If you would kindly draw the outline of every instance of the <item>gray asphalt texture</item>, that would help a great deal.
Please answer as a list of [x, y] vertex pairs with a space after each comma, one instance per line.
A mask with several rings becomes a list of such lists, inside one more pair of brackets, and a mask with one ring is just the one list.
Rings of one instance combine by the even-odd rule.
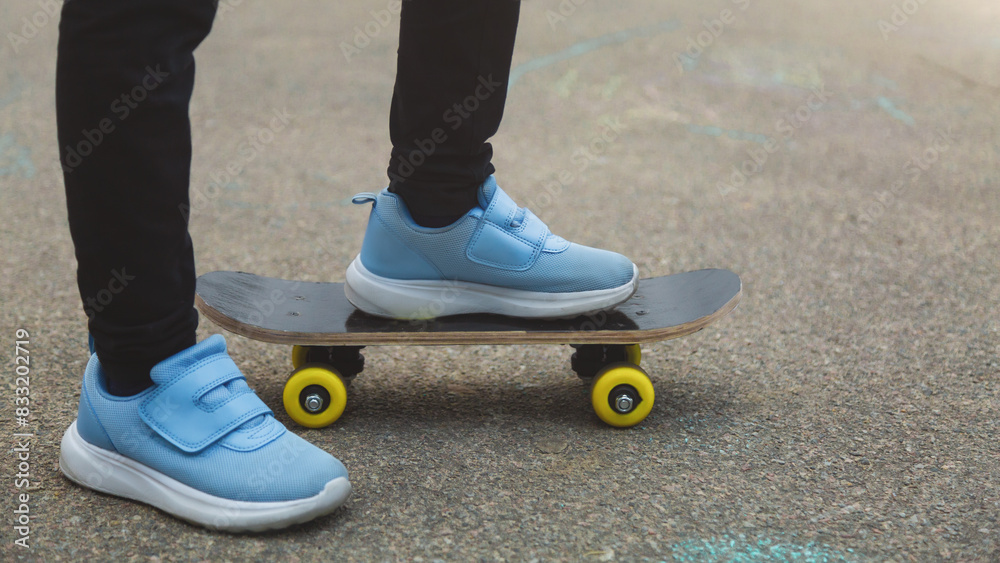
[[[57, 23], [35, 3], [2, 3], [0, 14], [0, 180], [2, 385], [3, 559], [43, 560], [526, 561], [987, 561], [1000, 559], [998, 461], [1000, 305], [998, 163], [1000, 8], [987, 0], [801, 3], [789, 0], [688, 2], [543, 0], [524, 3], [505, 120], [494, 142], [499, 183], [567, 239], [624, 252], [650, 277], [711, 266], [730, 268], [744, 278], [744, 301], [733, 314], [699, 334], [645, 347], [643, 363], [657, 389], [657, 404], [642, 425], [624, 431], [604, 426], [590, 409], [586, 385], [571, 372], [567, 346], [384, 347], [367, 349], [368, 367], [351, 388], [347, 412], [334, 426], [316, 431], [295, 427], [279, 406], [290, 350], [228, 335], [231, 352], [263, 398], [292, 429], [346, 462], [355, 493], [338, 513], [299, 528], [260, 536], [234, 536], [195, 529], [149, 507], [90, 492], [66, 481], [57, 470], [59, 439], [74, 418], [87, 345], [57, 161], [53, 91]], [[198, 51], [198, 80], [193, 103], [195, 209], [191, 221], [199, 272], [230, 269], [308, 280], [338, 280], [359, 248], [368, 209], [348, 205], [351, 194], [383, 188], [398, 19], [377, 22], [387, 2], [224, 2], [212, 35]], [[14, 546], [15, 467], [13, 432], [31, 431], [30, 551]], [[27, 428], [15, 427], [13, 344], [18, 327], [30, 331], [31, 415]], [[293, 116], [249, 162], [239, 148], [283, 109]], [[348, 58], [341, 50], [367, 27], [372, 38]], [[214, 186], [229, 163], [242, 171]], [[203, 319], [200, 337], [221, 331]], [[43, 23], [34, 35], [21, 18]]]

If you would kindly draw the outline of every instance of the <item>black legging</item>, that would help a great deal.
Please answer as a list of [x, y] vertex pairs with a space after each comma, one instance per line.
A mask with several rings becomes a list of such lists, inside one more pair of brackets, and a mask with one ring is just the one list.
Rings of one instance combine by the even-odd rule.
[[[198, 315], [193, 307], [195, 275], [192, 241], [187, 231], [191, 138], [188, 108], [194, 81], [194, 50], [209, 33], [217, 6], [214, 0], [66, 0], [61, 15], [56, 84], [58, 132], [71, 230], [78, 263], [78, 284], [100, 361], [117, 386], [145, 387], [151, 365], [194, 344]], [[503, 111], [520, 2], [508, 0], [403, 0], [397, 73], [389, 120], [393, 147], [388, 170], [391, 190], [401, 195], [415, 214], [457, 216], [475, 205], [475, 188], [492, 173], [490, 137], [497, 131]]]

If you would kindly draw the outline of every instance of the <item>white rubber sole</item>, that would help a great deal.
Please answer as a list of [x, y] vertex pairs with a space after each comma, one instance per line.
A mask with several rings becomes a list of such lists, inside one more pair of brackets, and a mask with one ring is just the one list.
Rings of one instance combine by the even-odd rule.
[[346, 271], [345, 293], [348, 300], [357, 308], [369, 314], [390, 318], [416, 320], [467, 313], [489, 313], [528, 318], [554, 318], [569, 317], [609, 309], [627, 300], [638, 287], [638, 269], [633, 264], [633, 278], [627, 283], [611, 289], [565, 293], [548, 293], [511, 289], [468, 282], [445, 280], [401, 280], [382, 277], [368, 271], [357, 256]]
[[327, 483], [323, 490], [313, 497], [291, 501], [271, 502], [254, 502], [236, 501], [214, 496], [195, 489], [133, 460], [90, 444], [81, 437], [74, 421], [62, 437], [59, 463], [61, 471], [73, 482], [101, 492], [143, 502], [189, 522], [208, 528], [231, 532], [260, 531], [282, 528], [307, 521], [332, 512], [347, 500], [352, 487], [346, 477], [337, 478]]

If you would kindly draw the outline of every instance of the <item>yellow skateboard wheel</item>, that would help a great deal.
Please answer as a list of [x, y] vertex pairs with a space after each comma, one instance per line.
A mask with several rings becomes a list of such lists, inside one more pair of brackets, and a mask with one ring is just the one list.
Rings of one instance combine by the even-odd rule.
[[313, 365], [297, 369], [286, 382], [283, 393], [283, 403], [287, 414], [298, 424], [310, 428], [320, 428], [330, 425], [340, 417], [346, 408], [347, 396], [346, 388], [339, 374], [334, 370]]
[[651, 410], [655, 399], [654, 389], [646, 372], [634, 364], [626, 363], [617, 363], [605, 367], [595, 376], [591, 389], [591, 399], [593, 408], [600, 419], [611, 426], [622, 427], [631, 427], [644, 420]]
[[641, 365], [641, 349], [639, 344], [632, 344], [625, 347], [626, 357], [626, 361], [636, 366]]
[[291, 358], [293, 369], [298, 369], [307, 363], [308, 346], [294, 345], [292, 349]]

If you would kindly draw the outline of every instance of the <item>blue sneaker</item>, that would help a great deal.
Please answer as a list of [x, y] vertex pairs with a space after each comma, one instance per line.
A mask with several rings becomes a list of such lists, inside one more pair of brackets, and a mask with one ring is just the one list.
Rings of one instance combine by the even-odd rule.
[[110, 396], [105, 387], [104, 375], [96, 354], [91, 355], [84, 377], [77, 420], [66, 431], [61, 442], [60, 469], [71, 481], [98, 491], [144, 502], [182, 519], [210, 528], [231, 531], [256, 531], [281, 528], [327, 514], [345, 502], [351, 490], [346, 470], [338, 460], [289, 431], [272, 416], [272, 412], [255, 394], [228, 355], [223, 337], [216, 335], [155, 365], [150, 373], [154, 386], [133, 397]]
[[573, 316], [612, 308], [630, 298], [637, 286], [637, 267], [620, 254], [578, 245], [555, 235], [529, 209], [519, 208], [491, 177], [479, 188], [479, 205], [450, 226], [430, 229], [415, 224], [402, 199], [389, 191], [358, 194], [353, 201], [358, 204], [374, 202], [360, 254], [351, 263], [346, 274], [345, 294], [350, 302], [366, 313], [390, 318], [421, 319], [465, 313], [493, 313], [512, 316], [546, 318]]

